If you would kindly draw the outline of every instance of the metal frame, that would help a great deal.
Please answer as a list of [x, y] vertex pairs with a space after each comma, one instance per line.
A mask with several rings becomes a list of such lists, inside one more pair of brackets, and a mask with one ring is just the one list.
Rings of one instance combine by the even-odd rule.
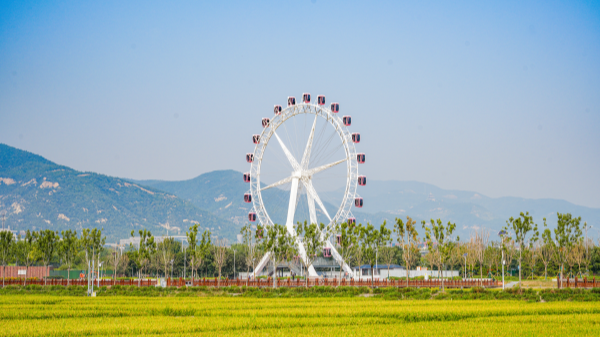
[[[260, 143], [255, 145], [254, 154], [254, 160], [251, 164], [251, 171], [250, 192], [252, 196], [253, 210], [257, 215], [258, 219], [263, 226], [272, 226], [273, 222], [269, 216], [262, 199], [261, 191], [288, 183], [292, 183], [286, 228], [290, 234], [295, 235], [295, 231], [293, 227], [293, 220], [297, 203], [297, 190], [300, 183], [306, 188], [311, 223], [317, 223], [315, 201], [329, 220], [326, 230], [337, 223], [344, 223], [348, 217], [352, 217], [351, 210], [354, 204], [358, 182], [358, 166], [356, 149], [351, 134], [343, 123], [343, 120], [329, 109], [316, 104], [300, 103], [286, 108], [276, 115], [264, 129], [260, 135]], [[312, 184], [312, 176], [331, 167], [338, 165], [347, 162], [347, 181], [344, 197], [338, 210], [333, 218], [329, 215]], [[313, 169], [308, 168], [316, 122], [319, 117], [324, 118], [329, 124], [333, 126], [342, 143], [347, 157]], [[314, 114], [315, 118], [302, 160], [298, 163], [275, 131], [288, 119], [301, 114]], [[273, 135], [277, 140], [294, 170], [290, 176], [268, 186], [260, 188], [260, 174], [263, 155]], [[322, 239], [326, 240], [326, 247], [331, 249], [332, 255], [349, 275], [354, 271], [344, 262], [332, 243], [321, 233]], [[256, 270], [262, 270], [269, 260], [269, 254], [265, 254], [257, 266]], [[306, 256], [304, 247], [299, 243], [300, 256], [305, 260]], [[310, 276], [317, 276], [316, 272], [312, 266], [308, 270]]]

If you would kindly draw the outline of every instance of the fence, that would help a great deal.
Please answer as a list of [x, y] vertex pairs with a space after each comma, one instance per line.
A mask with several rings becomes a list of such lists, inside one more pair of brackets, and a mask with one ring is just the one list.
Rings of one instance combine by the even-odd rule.
[[582, 279], [578, 279], [577, 277], [573, 278], [562, 279], [562, 283], [561, 285], [560, 278], [557, 278], [557, 286], [559, 289], [562, 288], [595, 288], [600, 286], [600, 282], [597, 283], [595, 277], [591, 280], [588, 280], [586, 276]]
[[[36, 280], [10, 279], [4, 281], [6, 285], [38, 285], [45, 286], [43, 285], [51, 286], [55, 285], [64, 286], [70, 285], [81, 286], [88, 286], [87, 279], [70, 280], [62, 279], [58, 279]], [[111, 286], [115, 285], [128, 286], [140, 286], [142, 287], [155, 286], [159, 285], [159, 281], [147, 279], [148, 280], [112, 280], [104, 279], [99, 281], [97, 280], [94, 281], [94, 286]]]
[[[254, 279], [250, 280], [242, 279], [224, 279], [219, 282], [217, 279], [205, 279], [185, 280], [181, 278], [177, 279], [167, 279], [166, 285], [175, 287], [194, 286], [221, 287], [237, 286], [262, 287], [273, 287], [273, 278], [263, 279]], [[5, 285], [42, 285], [52, 286], [56, 285], [65, 286], [69, 285], [82, 286], [87, 286], [87, 279], [71, 280], [59, 279], [35, 280], [9, 279], [5, 281]], [[363, 280], [345, 279], [340, 280], [334, 279], [308, 279], [308, 287], [321, 286], [361, 286], [370, 287], [372, 284], [370, 280], [362, 279]], [[499, 287], [502, 283], [487, 279], [487, 280], [451, 281], [444, 281], [444, 287], [451, 288], [492, 287]], [[115, 285], [126, 286], [139, 286], [143, 287], [154, 286], [160, 286], [160, 280], [109, 280], [105, 279], [99, 281], [99, 286], [111, 286]], [[442, 286], [442, 281], [431, 279], [429, 280], [412, 280], [408, 282], [408, 287], [425, 288], [437, 288]], [[374, 280], [373, 287], [407, 287], [406, 281], [400, 280]], [[305, 287], [305, 280], [287, 278], [277, 281], [278, 287]], [[94, 280], [94, 286], [98, 286], [98, 280]]]
[[[198, 279], [191, 281], [185, 281], [181, 278], [177, 279], [167, 279], [167, 286], [183, 287], [184, 285], [191, 286], [224, 287], [232, 286], [267, 287], [273, 287], [273, 278], [263, 279], [224, 279], [220, 281], [213, 279]], [[372, 285], [375, 287], [407, 287], [406, 281], [400, 280], [375, 280], [371, 284], [371, 280], [361, 279], [363, 280], [343, 279], [339, 280], [335, 278], [330, 278], [326, 279], [308, 279], [308, 287], [321, 286], [362, 286], [369, 287]], [[493, 280], [449, 281], [444, 281], [444, 287], [449, 288], [493, 287], [500, 287], [502, 284]], [[431, 280], [412, 280], [408, 282], [408, 287], [425, 288], [437, 288], [442, 286], [441, 280], [429, 279]], [[307, 281], [297, 279], [293, 280], [289, 278], [277, 281], [277, 286], [282, 287], [304, 287]]]

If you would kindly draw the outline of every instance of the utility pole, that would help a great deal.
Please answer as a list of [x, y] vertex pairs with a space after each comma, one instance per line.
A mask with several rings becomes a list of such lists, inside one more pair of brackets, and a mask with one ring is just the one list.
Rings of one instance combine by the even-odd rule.
[[234, 261], [233, 266], [234, 272], [233, 274], [235, 280], [235, 274], [236, 276], [235, 269], [235, 249], [233, 249], [234, 255]]

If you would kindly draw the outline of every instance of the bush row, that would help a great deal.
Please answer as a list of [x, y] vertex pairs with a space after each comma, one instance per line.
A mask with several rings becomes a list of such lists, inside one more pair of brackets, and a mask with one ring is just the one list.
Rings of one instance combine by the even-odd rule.
[[[342, 297], [370, 296], [390, 300], [519, 300], [534, 302], [565, 301], [600, 301], [600, 288], [588, 289], [547, 289], [541, 290], [513, 288], [502, 291], [495, 289], [478, 288], [464, 289], [447, 289], [444, 293], [436, 288], [377, 288], [340, 286], [342, 287], [318, 286], [307, 288], [300, 287], [296, 288], [281, 287], [276, 289], [270, 288], [240, 287], [236, 286], [217, 288], [203, 286], [197, 287], [180, 288], [174, 287], [143, 287], [114, 285], [116, 286], [95, 288], [96, 296], [135, 296], [158, 297], [239, 296], [257, 298]], [[61, 296], [86, 296], [87, 288], [83, 286], [49, 286], [31, 285], [23, 286], [11, 285], [0, 289], [0, 295], [39, 294], [47, 294]]]

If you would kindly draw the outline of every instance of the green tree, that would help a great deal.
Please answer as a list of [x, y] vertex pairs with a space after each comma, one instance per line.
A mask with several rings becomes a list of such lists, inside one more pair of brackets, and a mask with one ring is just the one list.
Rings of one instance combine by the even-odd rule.
[[[540, 248], [540, 257], [544, 266], [544, 272], [545, 280], [547, 280], [548, 266], [550, 262], [555, 251], [555, 246], [550, 229], [545, 228], [542, 234], [542, 244]], [[544, 223], [544, 227], [547, 227], [546, 218], [543, 218]]]
[[97, 263], [99, 255], [103, 249], [104, 243], [105, 245], [106, 238], [102, 236], [102, 229], [95, 228], [90, 230], [86, 228], [82, 230], [82, 235], [80, 240], [80, 244], [83, 249], [85, 253], [85, 258], [88, 269], [88, 279], [91, 278], [93, 272], [91, 262], [93, 261]]
[[199, 243], [196, 247], [194, 254], [194, 259], [195, 265], [192, 267], [197, 269], [201, 267], [205, 262], [205, 260], [209, 257], [212, 248], [211, 237], [211, 233], [209, 230], [205, 230], [202, 234], [202, 237]]
[[396, 233], [398, 242], [401, 246], [402, 250], [402, 257], [405, 263], [406, 271], [406, 284], [408, 288], [409, 283], [410, 269], [416, 256], [419, 252], [418, 251], [418, 241], [417, 236], [418, 234], [415, 226], [416, 222], [411, 218], [407, 215], [407, 220], [405, 224], [401, 219], [396, 218], [396, 223], [394, 227], [394, 232]]
[[[36, 236], [36, 250], [41, 261], [47, 271], [48, 271], [48, 267], [51, 260], [58, 245], [59, 236], [57, 232], [47, 229], [45, 230], [41, 230], [38, 232], [34, 232]], [[44, 284], [48, 283], [46, 276], [44, 279]]]
[[374, 287], [374, 267], [376, 263], [377, 254], [377, 250], [381, 241], [381, 235], [380, 231], [376, 229], [373, 225], [369, 224], [365, 226], [360, 226], [359, 244], [363, 253], [365, 262], [369, 264], [371, 271], [372, 287]]
[[31, 264], [36, 260], [35, 251], [35, 237], [33, 233], [29, 230], [27, 230], [25, 236], [16, 242], [17, 247], [15, 250], [18, 260], [23, 262], [26, 267], [26, 274], [23, 280], [23, 285], [25, 285], [26, 280], [28, 273], [28, 269]]
[[253, 233], [251, 225], [247, 224], [241, 229], [240, 234], [242, 234], [243, 240], [243, 248], [245, 255], [245, 262], [247, 269], [247, 273], [246, 284], [248, 287], [249, 275], [249, 269], [251, 265], [254, 272], [254, 268], [257, 257], [257, 248], [254, 240], [255, 234]]
[[11, 257], [13, 250], [13, 236], [12, 232], [8, 231], [0, 231], [0, 258], [2, 259], [3, 271], [3, 288], [5, 284], [6, 274], [5, 268], [7, 261], [9, 261]]
[[[155, 248], [154, 238], [149, 230], [144, 229], [138, 231], [140, 240], [137, 251], [133, 245], [134, 244], [130, 244], [131, 249], [128, 253], [129, 258], [135, 263], [138, 269], [138, 286], [141, 286], [141, 280], [144, 269], [150, 260], [150, 259]], [[130, 234], [132, 238], [135, 237], [135, 231], [132, 230]]]
[[160, 243], [157, 246], [159, 254], [161, 266], [164, 272], [164, 277], [167, 278], [168, 276], [169, 265], [174, 258], [175, 252], [174, 254], [174, 250], [175, 242], [173, 237], [166, 238]]
[[191, 260], [192, 272], [192, 281], [193, 283], [194, 277], [195, 255], [197, 246], [198, 226], [198, 224], [195, 224], [191, 227], [190, 227], [188, 232], [186, 232], [187, 239], [188, 243], [188, 247], [187, 251], [190, 256]]
[[[318, 255], [323, 249], [326, 241], [321, 238], [329, 235], [323, 235], [323, 231], [325, 230], [325, 226], [322, 222], [320, 225], [314, 224], [316, 223], [308, 224], [306, 220], [302, 223], [298, 222], [295, 229], [299, 244], [303, 246], [305, 250], [305, 257], [301, 258], [301, 262], [304, 266], [306, 270], [305, 287], [308, 287], [308, 270]], [[277, 242], [270, 242], [264, 247], [274, 248], [272, 244], [277, 244]], [[272, 235], [276, 234], [274, 231]], [[284, 226], [283, 230], [285, 230]]]
[[531, 217], [527, 211], [525, 214], [521, 212], [519, 217], [517, 218], [510, 217], [505, 228], [505, 230], [511, 229], [514, 232], [516, 241], [519, 246], [519, 256], [518, 260], [519, 266], [519, 287], [521, 287], [522, 263], [522, 254], [525, 247], [525, 242], [527, 239], [528, 232], [532, 232], [532, 236], [530, 239], [530, 244], [533, 244], [538, 238], [539, 234], [537, 224], [534, 223], [532, 216]]
[[[275, 224], [272, 226], [268, 226], [264, 229], [260, 224], [256, 232], [262, 234], [256, 239], [260, 240], [260, 245], [264, 251], [268, 252], [275, 271], [273, 281], [274, 279], [273, 287], [277, 289], [277, 267], [282, 260], [284, 259], [287, 249], [286, 245], [295, 244], [296, 238], [291, 236], [288, 232], [285, 226]], [[266, 233], [262, 233], [265, 231], [266, 229]]]
[[338, 252], [340, 256], [340, 261], [337, 262], [340, 264], [340, 278], [339, 282], [341, 282], [343, 265], [344, 261], [349, 261], [353, 260], [353, 255], [356, 251], [357, 247], [357, 238], [359, 234], [358, 226], [350, 225], [346, 222], [338, 224], [334, 227], [334, 231], [337, 235], [336, 238], [337, 240]]
[[[452, 235], [456, 227], [455, 223], [448, 222], [445, 227], [440, 219], [435, 220], [431, 219], [430, 221], [431, 227], [426, 226], [423, 222], [423, 229], [424, 227], [429, 252], [431, 252], [435, 249], [437, 252], [437, 260], [441, 270], [445, 270], [446, 263], [450, 258], [459, 238], [457, 237], [456, 242], [452, 239]], [[442, 274], [442, 291], [445, 291], [444, 286], [444, 278]], [[438, 244], [434, 247], [433, 242], [435, 241]]]
[[562, 280], [564, 276], [564, 264], [567, 262], [568, 256], [573, 246], [577, 244], [581, 238], [583, 233], [580, 228], [581, 217], [575, 218], [569, 213], [564, 214], [558, 213], [557, 214], [558, 219], [557, 226], [554, 231], [557, 248], [555, 255], [560, 267], [560, 272], [561, 286], [562, 288]]
[[58, 251], [59, 255], [68, 269], [67, 283], [70, 284], [70, 271], [75, 258], [79, 250], [80, 242], [77, 236], [76, 230], [64, 230], [61, 232], [62, 236], [62, 240], [60, 243]]

